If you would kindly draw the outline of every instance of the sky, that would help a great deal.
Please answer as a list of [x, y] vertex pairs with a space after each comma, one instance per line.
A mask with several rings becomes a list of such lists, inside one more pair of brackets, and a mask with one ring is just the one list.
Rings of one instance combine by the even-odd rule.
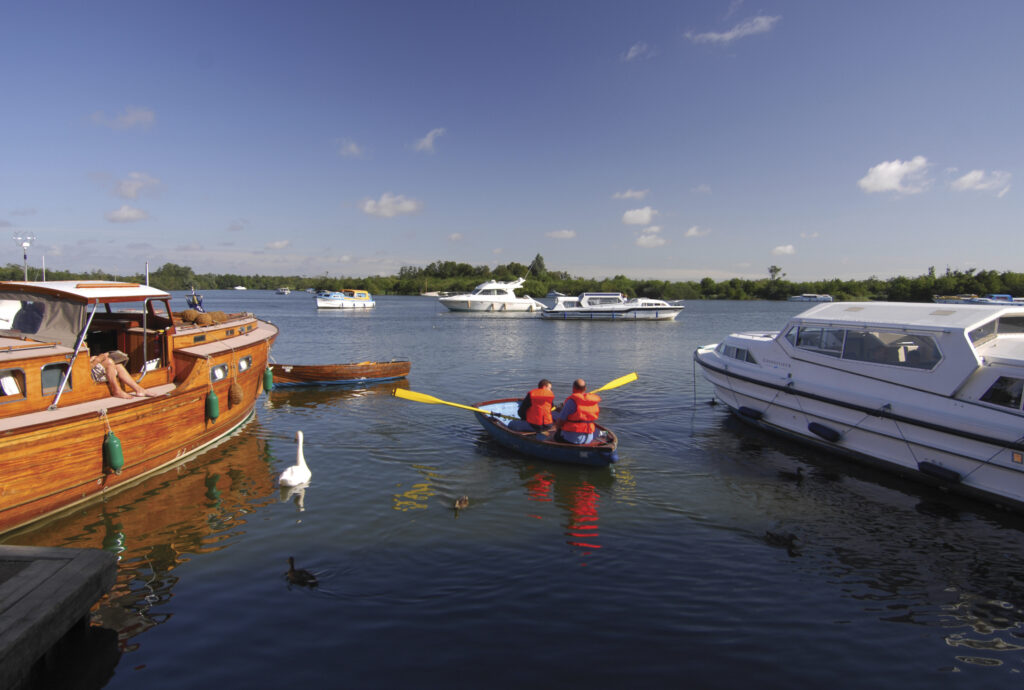
[[[930, 267], [1024, 271], [1024, 167], [1024, 3], [923, 1], [830, 2], [530, 0], [507, 2], [261, 2], [99, 2], [11, 2], [0, 4], [0, 236], [34, 236], [28, 263], [55, 269], [133, 274], [171, 262], [209, 273], [363, 277], [446, 260], [491, 266], [543, 256], [547, 267], [584, 277], [686, 280], [766, 277], [774, 264], [794, 281], [923, 275]], [[8, 239], [6, 263], [22, 263], [21, 246]]]

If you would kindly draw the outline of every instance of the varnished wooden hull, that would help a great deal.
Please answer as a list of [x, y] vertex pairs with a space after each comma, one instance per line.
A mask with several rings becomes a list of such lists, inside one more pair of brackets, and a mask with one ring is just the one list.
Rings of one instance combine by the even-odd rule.
[[274, 386], [321, 385], [347, 385], [368, 383], [402, 378], [408, 375], [411, 365], [407, 360], [393, 360], [388, 362], [367, 362], [347, 364], [304, 365], [271, 364]]
[[[231, 340], [231, 347], [210, 343], [208, 352], [190, 352], [186, 349], [175, 351], [175, 387], [168, 394], [103, 408], [95, 404], [70, 405], [26, 417], [24, 425], [6, 425], [0, 433], [0, 532], [6, 532], [118, 489], [204, 448], [232, 432], [252, 416], [277, 328], [260, 321], [260, 332]], [[108, 428], [117, 436], [123, 450], [124, 465], [119, 475], [106, 470], [102, 447]], [[212, 389], [218, 398], [219, 416], [214, 420], [207, 419], [207, 394]], [[236, 381], [241, 392], [241, 401], [231, 405], [228, 391]], [[211, 370], [223, 366], [226, 377], [211, 383]], [[247, 358], [248, 366], [242, 371], [237, 362]], [[81, 406], [82, 414], [74, 413]]]

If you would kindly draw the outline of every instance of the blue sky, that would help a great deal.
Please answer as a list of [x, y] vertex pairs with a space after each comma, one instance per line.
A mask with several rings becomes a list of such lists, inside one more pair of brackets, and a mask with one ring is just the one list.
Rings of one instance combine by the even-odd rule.
[[[763, 277], [774, 263], [794, 280], [923, 274], [929, 266], [1021, 271], [1022, 206], [1024, 3], [1016, 2], [539, 2], [10, 2], [0, 8], [0, 233], [36, 235], [29, 263], [55, 268], [133, 273], [171, 261], [204, 272], [364, 276], [443, 259], [490, 265], [544, 256], [548, 267], [580, 275], [686, 280]], [[21, 263], [20, 249], [8, 240], [8, 262]]]

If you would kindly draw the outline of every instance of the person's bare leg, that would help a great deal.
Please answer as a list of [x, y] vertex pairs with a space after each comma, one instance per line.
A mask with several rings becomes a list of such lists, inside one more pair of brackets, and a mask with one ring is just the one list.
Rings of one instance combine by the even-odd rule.
[[112, 362], [109, 358], [100, 361], [105, 369], [109, 389], [112, 395], [118, 398], [127, 399], [132, 397], [121, 388], [117, 381], [120, 375], [119, 369], [123, 370], [123, 367], [119, 367]]
[[136, 382], [122, 364], [116, 365], [116, 372], [117, 378], [121, 380], [126, 385], [139, 396], [145, 396], [152, 397], [158, 395], [148, 391]]

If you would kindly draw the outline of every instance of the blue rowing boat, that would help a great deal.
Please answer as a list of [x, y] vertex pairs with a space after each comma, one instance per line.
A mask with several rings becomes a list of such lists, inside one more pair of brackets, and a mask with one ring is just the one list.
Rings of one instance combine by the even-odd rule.
[[492, 414], [475, 413], [477, 419], [486, 431], [500, 444], [523, 454], [551, 461], [602, 467], [606, 466], [617, 461], [617, 438], [613, 432], [597, 424], [600, 439], [585, 445], [570, 444], [553, 440], [554, 432], [543, 434], [532, 431], [523, 432], [511, 430], [506, 425], [507, 418], [517, 418], [519, 399], [510, 398], [480, 403], [474, 406]]

